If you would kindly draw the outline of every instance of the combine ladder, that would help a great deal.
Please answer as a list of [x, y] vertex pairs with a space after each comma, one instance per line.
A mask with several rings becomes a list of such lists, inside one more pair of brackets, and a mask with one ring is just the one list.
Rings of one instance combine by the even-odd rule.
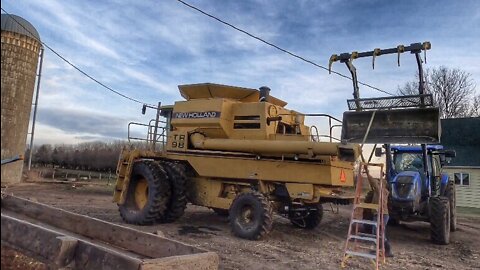
[[[353, 208], [351, 216], [347, 238], [345, 246], [344, 257], [341, 264], [342, 268], [345, 268], [348, 260], [353, 257], [367, 258], [373, 262], [375, 269], [379, 270], [379, 263], [381, 262], [385, 263], [385, 253], [384, 238], [385, 226], [383, 216], [384, 210], [382, 206], [383, 194], [383, 186], [384, 178], [382, 176], [373, 180], [380, 181], [379, 186], [380, 188], [378, 202], [374, 203], [365, 203], [360, 200], [363, 186], [362, 168], [364, 168], [366, 176], [370, 176], [369, 166], [380, 168], [380, 172], [383, 172], [383, 164], [366, 163], [362, 162], [359, 167], [357, 177], [356, 189]], [[369, 209], [377, 211], [377, 215], [376, 220], [365, 220], [362, 216], [363, 209]], [[372, 227], [376, 230], [374, 235], [372, 231], [368, 232], [360, 232], [360, 224], [364, 226]]]

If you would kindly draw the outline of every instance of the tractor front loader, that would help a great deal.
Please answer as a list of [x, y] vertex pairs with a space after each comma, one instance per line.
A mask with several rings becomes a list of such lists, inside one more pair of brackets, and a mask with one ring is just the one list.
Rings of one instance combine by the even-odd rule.
[[[339, 61], [346, 64], [353, 77], [354, 98], [347, 101], [350, 110], [343, 114], [342, 142], [349, 143], [358, 143], [383, 144], [386, 151], [386, 173], [389, 191], [389, 212], [393, 222], [400, 220], [407, 221], [420, 220], [430, 222], [431, 230], [431, 240], [438, 244], [448, 244], [450, 233], [456, 227], [455, 208], [455, 194], [454, 183], [446, 174], [442, 173], [442, 166], [447, 158], [456, 155], [450, 151], [444, 151], [440, 145], [431, 145], [440, 143], [441, 132], [439, 107], [435, 107], [432, 95], [425, 93], [425, 86], [421, 53], [428, 50], [432, 47], [428, 41], [389, 49], [374, 49], [374, 51], [345, 53], [331, 56], [329, 67], [334, 62]], [[396, 54], [400, 66], [400, 55], [405, 52], [409, 52], [415, 55], [419, 74], [419, 95], [395, 96], [372, 98], [360, 98], [356, 70], [352, 63], [354, 59], [365, 57], [372, 57], [373, 68], [376, 57], [388, 54]], [[409, 146], [393, 146], [389, 144], [409, 144]], [[366, 198], [373, 197], [367, 194]]]
[[[285, 108], [286, 102], [271, 96], [269, 87], [262, 87], [258, 90], [207, 83], [178, 86], [185, 101], [178, 101], [172, 106], [158, 106], [157, 118], [145, 126], [148, 130], [146, 140], [151, 147], [147, 150], [127, 149], [121, 153], [117, 171], [118, 176], [113, 200], [118, 204], [122, 218], [128, 223], [145, 224], [171, 222], [182, 216], [187, 203], [209, 207], [219, 214], [228, 215], [233, 234], [242, 238], [256, 240], [268, 234], [272, 230], [273, 213], [276, 212], [289, 219], [294, 226], [311, 229], [318, 226], [323, 216], [323, 203], [350, 204], [353, 198], [353, 166], [359, 155], [359, 145], [334, 142], [332, 136], [333, 122], [340, 121], [330, 116], [317, 114], [310, 116], [323, 116], [328, 118], [330, 135], [328, 140], [322, 142], [315, 126], [310, 127], [303, 124], [307, 115]], [[131, 126], [142, 124], [132, 122]], [[160, 117], [164, 117], [165, 121], [159, 121]]]

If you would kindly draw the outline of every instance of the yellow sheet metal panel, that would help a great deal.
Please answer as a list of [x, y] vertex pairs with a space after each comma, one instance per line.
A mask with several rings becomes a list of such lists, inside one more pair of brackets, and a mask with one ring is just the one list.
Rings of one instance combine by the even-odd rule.
[[[330, 161], [326, 159], [322, 160], [323, 164], [310, 162], [271, 160], [263, 159], [257, 160], [252, 157], [213, 156], [207, 155], [182, 155], [171, 153], [167, 153], [172, 159], [187, 160], [197, 173], [203, 177], [251, 180], [278, 181], [298, 183], [307, 183], [325, 185], [331, 185], [349, 187], [353, 186], [353, 163], [337, 161], [334, 166], [330, 166]], [[345, 175], [345, 181], [340, 181], [341, 170], [343, 170]], [[335, 176], [338, 180], [334, 180]]]
[[[187, 100], [197, 99], [220, 98], [226, 98], [240, 101], [245, 102], [259, 102], [259, 91], [255, 89], [232, 86], [218, 84], [208, 83], [200, 83], [202, 84], [179, 85], [178, 87], [182, 96]], [[268, 102], [284, 107], [288, 103], [272, 96], [266, 99]]]
[[289, 195], [292, 199], [297, 199], [312, 200], [314, 196], [314, 192], [313, 185], [311, 184], [306, 184], [290, 183], [286, 183], [285, 185], [288, 191]]

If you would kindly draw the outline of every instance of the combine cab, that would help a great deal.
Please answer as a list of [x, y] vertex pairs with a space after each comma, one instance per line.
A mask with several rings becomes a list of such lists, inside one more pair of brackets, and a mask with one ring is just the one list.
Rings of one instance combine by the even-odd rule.
[[[322, 203], [349, 204], [353, 198], [353, 165], [358, 156], [358, 145], [332, 142], [332, 138], [322, 143], [319, 135], [310, 133], [317, 128], [304, 125], [305, 115], [285, 108], [286, 102], [271, 96], [267, 87], [262, 87], [258, 90], [209, 83], [178, 86], [185, 101], [178, 101], [172, 106], [159, 107], [157, 118], [152, 125], [147, 125], [149, 150], [124, 150], [118, 164], [118, 176], [114, 198], [120, 209], [121, 216], [127, 223], [140, 224], [171, 222], [182, 216], [187, 203], [209, 207], [221, 215], [228, 215], [233, 233], [238, 237], [255, 240], [265, 236], [272, 228], [274, 210], [289, 219], [293, 225], [307, 229], [315, 228], [320, 222], [323, 214]], [[333, 117], [328, 116], [331, 134]], [[164, 126], [160, 126], [160, 116], [165, 117]]]

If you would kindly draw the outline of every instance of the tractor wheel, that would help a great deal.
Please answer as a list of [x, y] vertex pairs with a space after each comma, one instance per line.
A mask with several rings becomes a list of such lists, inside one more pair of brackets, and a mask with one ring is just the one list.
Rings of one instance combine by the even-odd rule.
[[120, 214], [123, 220], [127, 223], [141, 225], [145, 225], [152, 224], [162, 216], [164, 215], [171, 194], [170, 189], [170, 184], [166, 173], [156, 162], [144, 160], [146, 161], [136, 162], [133, 167], [124, 205], [119, 205]]
[[297, 211], [297, 212], [293, 211], [290, 215], [290, 220], [293, 225], [297, 227], [310, 230], [316, 228], [320, 223], [322, 219], [323, 215], [323, 208], [322, 204], [319, 203], [310, 208], [306, 213]]
[[434, 197], [430, 198], [430, 231], [432, 243], [433, 242], [437, 244], [445, 245], [449, 243], [450, 233], [450, 211], [449, 200], [445, 197], [441, 196], [439, 197]]
[[271, 204], [264, 195], [258, 192], [240, 193], [234, 200], [229, 211], [229, 220], [232, 231], [235, 236], [251, 240], [257, 240], [263, 237], [271, 231], [273, 223], [273, 209]]
[[167, 209], [164, 215], [159, 217], [158, 222], [163, 223], [167, 223], [172, 222], [176, 220], [182, 216], [186, 207], [187, 202], [186, 193], [186, 182], [187, 178], [184, 169], [182, 165], [174, 162], [162, 161], [160, 164], [164, 169], [167, 173], [169, 181], [171, 188], [171, 196], [169, 201], [167, 205]]
[[212, 208], [212, 209], [217, 215], [222, 216], [228, 216], [229, 214], [229, 210], [227, 209], [216, 208]]
[[450, 231], [452, 232], [456, 231], [457, 227], [456, 203], [456, 190], [455, 185], [453, 181], [449, 181], [446, 188], [445, 192], [445, 196], [448, 198], [450, 205]]

